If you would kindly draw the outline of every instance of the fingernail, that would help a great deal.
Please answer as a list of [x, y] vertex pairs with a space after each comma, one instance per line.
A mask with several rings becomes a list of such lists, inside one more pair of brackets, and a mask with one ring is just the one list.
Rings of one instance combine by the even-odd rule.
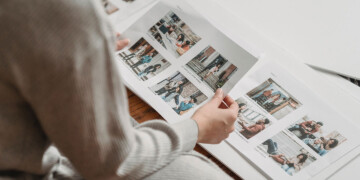
[[130, 42], [130, 39], [126, 39], [126, 41], [129, 45]]
[[218, 88], [216, 92], [217, 93], [222, 93], [222, 89], [220, 88]]

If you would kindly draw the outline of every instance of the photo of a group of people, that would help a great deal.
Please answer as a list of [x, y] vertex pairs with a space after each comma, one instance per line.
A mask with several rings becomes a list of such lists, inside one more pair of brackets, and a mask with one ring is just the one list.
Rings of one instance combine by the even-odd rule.
[[171, 65], [168, 61], [164, 59], [162, 55], [157, 52], [144, 38], [142, 38], [139, 40], [127, 50], [123, 51], [120, 52], [119, 55], [122, 59], [128, 66], [141, 80], [145, 81], [152, 77], [153, 77], [161, 72]]
[[210, 46], [208, 46], [197, 55], [190, 61], [185, 66], [189, 69], [201, 79], [201, 81], [205, 81], [208, 86], [215, 92], [217, 88], [221, 88], [232, 76], [237, 70], [237, 67], [231, 63], [220, 54], [216, 50]]
[[313, 162], [317, 159], [313, 156], [299, 144], [290, 137], [284, 132], [280, 132], [280, 133], [265, 141], [257, 147], [260, 151], [264, 153], [274, 162], [280, 166], [287, 174], [291, 176], [300, 171]]
[[185, 53], [194, 46], [197, 42], [202, 39], [192, 31], [188, 25], [179, 18], [174, 12], [170, 11], [153, 26], [149, 30], [147, 34], [154, 38], [158, 42], [170, 53], [175, 57], [179, 57]]
[[266, 128], [271, 125], [271, 121], [265, 116], [261, 113], [256, 110], [254, 106], [251, 105], [245, 98], [241, 97], [237, 99], [236, 98], [236, 103], [238, 103], [239, 107], [238, 117], [236, 122], [235, 125], [235, 132], [239, 134], [247, 139], [249, 139], [256, 135], [260, 132], [264, 130]]
[[246, 94], [260, 106], [269, 113], [273, 115], [276, 119], [280, 119], [284, 117], [288, 114], [290, 113], [301, 106], [302, 104], [298, 101], [290, 94], [270, 78], [264, 82]]
[[193, 84], [184, 76], [180, 72], [176, 72], [176, 73], [169, 77], [161, 81], [155, 85], [149, 88], [151, 91], [157, 95], [171, 107], [177, 114], [182, 115], [186, 113], [190, 110], [194, 108], [206, 100], [207, 96], [205, 95]]
[[313, 150], [318, 154], [321, 156], [323, 156], [333, 149], [338, 146], [342, 143], [346, 141], [346, 138], [336, 131], [330, 131], [326, 127], [328, 126], [322, 122], [313, 120], [306, 116], [305, 117], [301, 119], [294, 124], [289, 127], [288, 130], [289, 131], [301, 140], [306, 144]]

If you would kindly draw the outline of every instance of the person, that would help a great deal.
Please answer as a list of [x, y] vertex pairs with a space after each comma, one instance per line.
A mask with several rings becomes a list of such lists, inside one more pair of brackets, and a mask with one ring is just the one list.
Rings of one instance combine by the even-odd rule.
[[175, 100], [175, 104], [178, 105], [179, 103], [179, 97], [183, 90], [183, 88], [180, 84], [180, 86], [172, 88], [173, 89], [168, 90], [166, 95], [161, 98], [164, 99], [165, 102], [169, 102], [173, 99]]
[[175, 25], [169, 25], [165, 28], [169, 29], [167, 31], [168, 35], [170, 35], [175, 31], [176, 27]]
[[176, 44], [176, 46], [182, 49], [182, 54], [186, 52], [190, 49], [190, 41], [188, 40], [187, 39], [184, 43], [180, 44]]
[[274, 155], [278, 154], [277, 150], [278, 150], [277, 142], [275, 142], [271, 139], [269, 139], [265, 141], [261, 144], [268, 146], [267, 147], [267, 153], [270, 155]]
[[238, 104], [239, 108], [238, 115], [238, 119], [243, 122], [245, 121], [243, 115], [242, 114], [245, 109], [247, 109], [247, 105], [244, 103], [240, 103]]
[[311, 148], [321, 156], [325, 155], [328, 151], [336, 147], [339, 143], [339, 141], [338, 140], [334, 138], [329, 138], [331, 139], [327, 140], [326, 139], [322, 137], [315, 140], [313, 139], [307, 138], [303, 140], [305, 144], [309, 145]]
[[151, 53], [151, 54], [143, 56], [139, 61], [132, 65], [131, 64], [131, 68], [136, 68], [140, 65], [147, 63], [150, 63], [152, 60], [153, 53]]
[[190, 109], [194, 107], [194, 106], [197, 101], [197, 99], [196, 98], [192, 98], [188, 101], [186, 100], [181, 102], [179, 106], [175, 108], [172, 109], [178, 114], [182, 114], [181, 113]]
[[170, 81], [167, 83], [161, 88], [155, 91], [155, 92], [157, 95], [161, 95], [166, 92], [170, 90], [171, 89], [175, 88], [183, 84], [183, 81], [179, 80], [181, 81]]
[[239, 122], [239, 123], [242, 127], [243, 128], [240, 132], [242, 135], [248, 139], [249, 139], [258, 133], [266, 128], [266, 126], [265, 125], [270, 123], [269, 119], [265, 118], [265, 119], [258, 120], [255, 124], [251, 125], [248, 127], [245, 126], [243, 122]]
[[176, 44], [178, 47], [181, 46], [181, 43], [182, 45], [185, 39], [185, 35], [183, 34], [179, 34], [176, 40]]
[[148, 45], [146, 44], [140, 47], [135, 52], [125, 56], [123, 59], [123, 60], [127, 61], [134, 57], [138, 57], [142, 55], [146, 50], [148, 47]]
[[301, 153], [296, 156], [296, 157], [288, 159], [289, 158], [286, 158], [284, 154], [274, 154], [276, 155], [270, 154], [269, 156], [275, 161], [280, 164], [281, 164], [281, 168], [287, 173], [292, 176], [294, 172], [300, 170], [307, 159], [308, 157], [308, 155], [304, 153]]
[[259, 104], [265, 101], [270, 97], [271, 97], [272, 93], [273, 93], [273, 89], [268, 90], [263, 91], [263, 93], [258, 96], [254, 98], [253, 99]]
[[161, 64], [154, 64], [156, 65], [152, 65], [146, 68], [142, 71], [138, 73], [138, 76], [141, 77], [147, 76], [149, 73], [153, 73], [157, 71], [157, 70], [161, 68]]
[[219, 88], [210, 101], [195, 111], [193, 115], [174, 124], [169, 124], [164, 121], [156, 120], [133, 126], [129, 113], [125, 85], [116, 63], [115, 48], [119, 50], [128, 44], [128, 40], [116, 40], [115, 33], [100, 2], [92, 0], [86, 1], [62, 1], [54, 0], [42, 1], [38, 0], [28, 1], [13, 0], [0, 2], [2, 9], [0, 16], [0, 53], [2, 57], [0, 61], [0, 125], [1, 129], [0, 144], [0, 179], [74, 179], [78, 177], [91, 180], [96, 179], [171, 179], [175, 176], [184, 179], [231, 179], [207, 158], [193, 151], [195, 143], [219, 143], [228, 137], [233, 130], [239, 106]]
[[219, 64], [217, 64], [217, 65], [213, 67], [206, 73], [204, 77], [201, 78], [202, 81], [206, 79], [210, 76], [214, 74], [214, 73], [218, 71], [221, 65]]
[[323, 125], [323, 122], [309, 121], [304, 121], [303, 123], [297, 124], [292, 127], [288, 128], [288, 130], [292, 132], [297, 131], [301, 132], [300, 133], [296, 135], [302, 140], [310, 136], [315, 133], [320, 131], [320, 129]]

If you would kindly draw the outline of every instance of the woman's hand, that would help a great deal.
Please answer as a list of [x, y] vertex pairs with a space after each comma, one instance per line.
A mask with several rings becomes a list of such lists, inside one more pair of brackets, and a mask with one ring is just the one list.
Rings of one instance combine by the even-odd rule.
[[224, 95], [221, 89], [218, 89], [215, 94], [213, 98], [207, 103], [197, 110], [191, 118], [196, 121], [198, 125], [199, 130], [198, 137], [198, 143], [203, 143], [214, 144], [219, 143], [223, 140], [227, 138], [231, 132], [235, 129], [234, 124], [236, 120], [239, 108], [237, 103], [233, 99], [228, 96], [224, 97]]
[[119, 40], [120, 34], [121, 33], [116, 33], [116, 39], [117, 37], [116, 46], [116, 50], [118, 51], [122, 49], [128, 45], [130, 41], [131, 40], [127, 39]]

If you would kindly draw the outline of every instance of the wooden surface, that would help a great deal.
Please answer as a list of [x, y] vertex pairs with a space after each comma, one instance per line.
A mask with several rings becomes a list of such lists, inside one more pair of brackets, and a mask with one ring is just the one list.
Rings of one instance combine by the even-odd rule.
[[[140, 123], [150, 120], [155, 119], [165, 119], [157, 113], [157, 112], [141, 99], [128, 89], [127, 89], [129, 104], [130, 115], [136, 120]], [[242, 179], [225, 166], [219, 161], [200, 146], [196, 144], [195, 151], [196, 151], [202, 154], [210, 159], [215, 163], [226, 173], [233, 178], [241, 180]]]

